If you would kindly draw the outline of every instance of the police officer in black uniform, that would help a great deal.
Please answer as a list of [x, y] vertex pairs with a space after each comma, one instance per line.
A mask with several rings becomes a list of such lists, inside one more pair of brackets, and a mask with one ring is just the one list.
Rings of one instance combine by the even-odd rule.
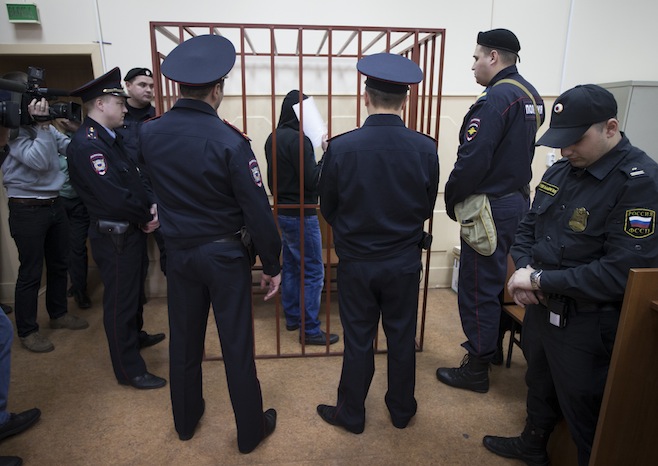
[[655, 232], [658, 207], [658, 165], [641, 150], [633, 146], [620, 130], [615, 99], [610, 92], [596, 85], [583, 85], [566, 91], [555, 100], [549, 129], [537, 144], [560, 148], [563, 158], [548, 169], [537, 189], [531, 210], [521, 223], [511, 251], [517, 270], [509, 280], [508, 289], [518, 304], [526, 307], [523, 337], [523, 349], [528, 365], [526, 380], [528, 386], [526, 427], [519, 438], [485, 437], [484, 444], [489, 450], [504, 457], [521, 459], [532, 465], [547, 465], [546, 441], [562, 413], [578, 450], [578, 461], [581, 466], [588, 465], [627, 279], [630, 268], [658, 267], [658, 239]]
[[[519, 39], [510, 31], [503, 28], [478, 33], [473, 66], [476, 81], [486, 87], [464, 118], [460, 133], [460, 143], [456, 162], [445, 187], [445, 199], [448, 216], [456, 221], [455, 206], [472, 194], [483, 193], [488, 195], [497, 232], [497, 247], [491, 256], [481, 255], [462, 239], [461, 244], [458, 296], [458, 305], [463, 329], [467, 339], [462, 345], [468, 352], [459, 368], [439, 368], [436, 375], [440, 381], [451, 386], [483, 393], [489, 390], [489, 364], [494, 359], [498, 347], [502, 347], [502, 334], [499, 339], [499, 325], [501, 317], [501, 299], [507, 273], [507, 256], [519, 222], [529, 206], [529, 188], [536, 130], [543, 119], [543, 102], [534, 87], [519, 74], [515, 65], [520, 48]], [[497, 356], [502, 363], [502, 351]]]
[[[155, 116], [155, 109], [151, 104], [154, 88], [152, 71], [147, 68], [133, 68], [126, 73], [124, 80], [128, 97], [126, 101], [126, 112], [122, 126], [116, 129], [117, 133], [121, 135], [124, 147], [128, 155], [134, 162], [138, 162], [139, 140], [139, 129], [144, 122]], [[141, 348], [152, 346], [164, 340], [166, 335], [162, 333], [150, 335], [143, 330], [143, 304], [147, 301], [145, 293], [145, 283], [140, 298], [140, 305], [137, 315], [137, 323]], [[164, 242], [159, 228], [151, 233], [158, 246], [160, 253], [160, 270], [165, 271], [166, 257]], [[148, 245], [144, 250], [142, 266], [142, 281], [146, 282], [149, 264]]]
[[121, 137], [115, 133], [114, 128], [120, 127], [125, 113], [125, 94], [120, 82], [120, 69], [115, 69], [73, 91], [70, 95], [80, 97], [84, 103], [87, 116], [69, 144], [67, 152], [71, 182], [86, 206], [90, 217], [89, 237], [93, 256], [99, 267], [104, 287], [104, 324], [115, 374], [119, 383], [141, 389], [163, 388], [167, 381], [148, 372], [140, 351], [137, 319], [142, 285], [141, 263], [145, 245], [145, 235], [159, 227], [156, 206], [140, 172], [123, 148]]
[[254, 361], [251, 313], [252, 260], [247, 246], [249, 242], [240, 230], [249, 234], [263, 265], [262, 287], [269, 283], [268, 299], [275, 295], [280, 285], [280, 239], [263, 184], [258, 164], [245, 135], [218, 117], [217, 110], [223, 98], [225, 77], [234, 65], [236, 54], [232, 43], [222, 36], [202, 35], [183, 42], [167, 56], [162, 65], [163, 75], [179, 83], [182, 96], [166, 114], [143, 124], [140, 134], [141, 153], [157, 199], [168, 256], [167, 265], [168, 302], [170, 329], [170, 366], [171, 396], [175, 428], [181, 440], [191, 440], [205, 408], [202, 390], [202, 359], [209, 308], [211, 303], [220, 338], [230, 396], [237, 425], [239, 452], [249, 453], [275, 429], [276, 410], [263, 411], [262, 395]]
[[415, 387], [415, 341], [421, 261], [421, 246], [424, 238], [423, 223], [432, 215], [438, 189], [439, 170], [436, 141], [425, 135], [406, 128], [400, 115], [406, 104], [409, 85], [422, 81], [423, 74], [418, 65], [399, 55], [382, 53], [365, 57], [357, 63], [357, 69], [367, 77], [364, 97], [369, 116], [360, 128], [332, 139], [324, 156], [319, 188], [321, 212], [333, 229], [336, 252], [340, 260], [338, 268], [339, 310], [344, 332], [345, 351], [336, 407], [320, 404], [316, 409], [323, 420], [357, 434], [363, 432], [365, 424], [365, 401], [374, 372], [374, 354], [373, 345], [381, 315], [388, 348], [388, 389], [385, 399], [394, 427], [405, 428], [416, 412]]

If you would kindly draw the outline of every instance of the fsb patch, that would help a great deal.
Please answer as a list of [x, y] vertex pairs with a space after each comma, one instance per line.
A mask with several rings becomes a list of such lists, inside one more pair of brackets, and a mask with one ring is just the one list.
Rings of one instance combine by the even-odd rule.
[[626, 210], [626, 216], [624, 226], [624, 231], [629, 235], [635, 238], [644, 238], [652, 235], [655, 231], [656, 215], [654, 210], [639, 208]]

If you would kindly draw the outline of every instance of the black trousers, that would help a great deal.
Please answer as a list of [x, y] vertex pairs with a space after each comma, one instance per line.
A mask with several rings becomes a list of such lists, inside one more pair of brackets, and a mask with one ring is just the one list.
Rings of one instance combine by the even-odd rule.
[[141, 262], [147, 236], [138, 228], [125, 235], [123, 251], [118, 251], [112, 239], [112, 235], [99, 233], [92, 221], [89, 232], [92, 254], [99, 268], [104, 287], [103, 301], [104, 311], [104, 325], [114, 372], [118, 381], [125, 382], [146, 372], [146, 365], [139, 351], [138, 326], [138, 314], [141, 306], [140, 297], [143, 284], [141, 277]]
[[73, 290], [86, 292], [87, 286], [88, 264], [87, 238], [90, 220], [87, 210], [82, 200], [78, 197], [70, 199], [63, 197], [59, 197], [67, 214], [69, 229], [69, 241], [68, 272]]
[[569, 312], [566, 328], [558, 328], [548, 322], [548, 310], [542, 305], [527, 306], [523, 328], [522, 345], [528, 366], [526, 377], [528, 392], [527, 402], [528, 422], [537, 427], [551, 431], [563, 415], [578, 449], [578, 459], [581, 466], [588, 464], [601, 404], [619, 318], [619, 312]]
[[17, 329], [19, 337], [25, 337], [39, 330], [37, 319], [38, 296], [45, 259], [47, 284], [46, 293], [46, 308], [50, 318], [55, 319], [67, 313], [66, 288], [67, 284], [68, 224], [61, 199], [57, 198], [51, 205], [31, 205], [9, 202], [9, 222], [10, 232], [16, 244], [20, 264], [15, 289], [15, 312]]
[[339, 385], [336, 418], [343, 425], [361, 429], [365, 422], [365, 402], [375, 370], [373, 344], [377, 331], [380, 315], [387, 342], [388, 390], [385, 396], [385, 401], [393, 421], [404, 423], [416, 414], [417, 406], [415, 398], [415, 337], [417, 325], [418, 295], [421, 266], [420, 249], [415, 249], [388, 260], [355, 262], [341, 259], [338, 266], [339, 312], [344, 331], [344, 353], [341, 377]]
[[251, 314], [251, 269], [246, 251], [239, 242], [212, 243], [181, 250], [168, 250], [167, 270], [168, 300], [170, 331], [170, 385], [173, 415], [176, 431], [180, 434], [191, 434], [204, 411], [202, 369], [202, 359], [210, 303], [212, 306], [220, 340], [229, 393], [237, 426], [238, 445], [241, 450], [251, 450], [264, 438], [264, 422], [261, 390], [257, 376], [254, 358], [254, 344]]

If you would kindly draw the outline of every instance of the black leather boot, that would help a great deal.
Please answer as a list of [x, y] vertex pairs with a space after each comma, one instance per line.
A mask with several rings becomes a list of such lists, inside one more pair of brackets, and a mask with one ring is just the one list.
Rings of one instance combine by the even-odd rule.
[[489, 378], [488, 374], [489, 368], [489, 362], [486, 362], [467, 353], [463, 359], [459, 368], [438, 368], [436, 374], [438, 380], [450, 386], [471, 390], [480, 393], [486, 393], [489, 388]]
[[548, 466], [550, 463], [546, 450], [546, 446], [550, 435], [550, 431], [546, 431], [527, 424], [524, 430], [520, 437], [507, 437], [485, 436], [483, 439], [483, 445], [490, 451], [502, 457], [517, 459], [523, 461], [529, 466]]

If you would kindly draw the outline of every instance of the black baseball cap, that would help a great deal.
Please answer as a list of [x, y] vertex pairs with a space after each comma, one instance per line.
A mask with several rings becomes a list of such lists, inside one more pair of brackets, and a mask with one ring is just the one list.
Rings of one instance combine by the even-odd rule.
[[174, 48], [163, 61], [161, 68], [163, 74], [168, 78], [181, 84], [192, 86], [204, 86], [216, 82], [225, 77], [235, 64], [236, 54], [234, 46], [227, 38], [217, 35], [200, 35], [187, 40]]
[[617, 116], [617, 104], [613, 95], [607, 90], [597, 85], [591, 84], [577, 86], [561, 94], [554, 103], [549, 128], [535, 144], [556, 148], [563, 148], [571, 145], [578, 141], [591, 126]]
[[477, 44], [493, 49], [509, 51], [517, 55], [521, 48], [520, 43], [516, 35], [512, 31], [505, 29], [500, 28], [478, 33]]
[[423, 72], [417, 64], [407, 58], [400, 55], [389, 53], [379, 53], [364, 57], [357, 62], [357, 70], [367, 77], [365, 86], [385, 92], [395, 94], [403, 94], [407, 92], [410, 84], [415, 84], [420, 82], [423, 78]]
[[138, 76], [154, 77], [153, 76], [153, 74], [151, 70], [147, 68], [133, 68], [127, 72], [124, 78], [124, 81], [130, 81]]
[[119, 68], [115, 67], [114, 69], [74, 90], [70, 94], [71, 96], [80, 97], [83, 102], [86, 102], [97, 97], [105, 95], [112, 95], [120, 97], [128, 97], [121, 84], [121, 73]]

